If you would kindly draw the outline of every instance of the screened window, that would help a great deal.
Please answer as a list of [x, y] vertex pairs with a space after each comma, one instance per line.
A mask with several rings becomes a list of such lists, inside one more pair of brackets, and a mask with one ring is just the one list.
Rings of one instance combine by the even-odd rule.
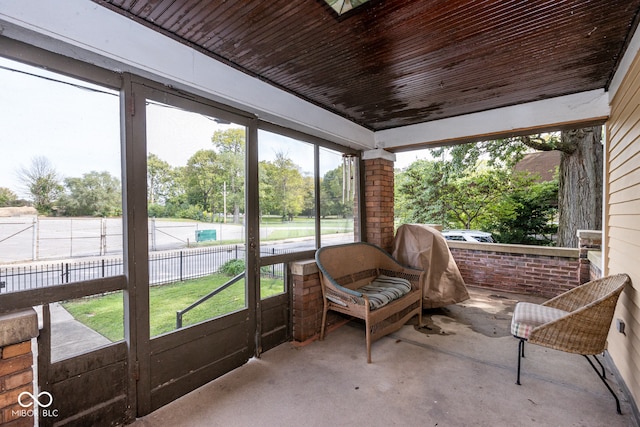
[[345, 154], [315, 143], [261, 129], [258, 134], [259, 148], [259, 199], [261, 256], [274, 255], [315, 249], [320, 246], [354, 241], [354, 217], [357, 200], [358, 185], [357, 172], [358, 168], [357, 157], [352, 154]]
[[315, 248], [316, 225], [315, 220], [315, 197], [314, 148], [312, 144], [274, 133], [262, 130], [258, 133], [259, 149], [259, 204], [261, 255], [277, 254]]
[[357, 194], [356, 157], [320, 147], [320, 186], [321, 246], [351, 242], [354, 242], [354, 208]]
[[[119, 275], [123, 272], [122, 203], [120, 133], [120, 103], [118, 91], [6, 59], [0, 58], [0, 92], [4, 101], [0, 104], [2, 127], [0, 138], [3, 154], [0, 161], [0, 293], [6, 293], [31, 290]], [[51, 355], [53, 360], [64, 359], [122, 339], [123, 323], [123, 301], [121, 291], [109, 295], [109, 315], [101, 316], [104, 306], [93, 297], [50, 304], [51, 320]]]
[[245, 231], [245, 173], [246, 127], [215, 117], [215, 111], [200, 112], [205, 107], [199, 104], [188, 104], [178, 107], [148, 99], [146, 108], [147, 160], [147, 197], [149, 221], [149, 286], [150, 333], [153, 337], [246, 308], [246, 279], [244, 275], [246, 262]]

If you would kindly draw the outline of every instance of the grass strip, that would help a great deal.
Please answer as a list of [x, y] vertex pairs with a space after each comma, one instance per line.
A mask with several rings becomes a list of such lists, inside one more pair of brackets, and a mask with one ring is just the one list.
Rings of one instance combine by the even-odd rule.
[[[197, 300], [226, 283], [231, 277], [219, 274], [150, 288], [150, 332], [152, 337], [176, 330], [176, 312], [185, 308]], [[122, 340], [124, 336], [123, 296], [121, 291], [101, 296], [88, 297], [63, 303], [63, 307], [77, 320], [114, 342]], [[187, 313], [183, 316], [183, 326], [188, 326], [245, 308], [245, 281], [241, 280]], [[263, 298], [282, 293], [284, 290], [283, 279], [261, 278], [261, 294]]]

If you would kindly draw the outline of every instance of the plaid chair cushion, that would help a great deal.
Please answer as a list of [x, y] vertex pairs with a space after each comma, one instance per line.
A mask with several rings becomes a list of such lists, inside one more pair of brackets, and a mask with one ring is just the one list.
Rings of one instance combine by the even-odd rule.
[[568, 312], [554, 308], [526, 302], [519, 302], [516, 305], [512, 319], [511, 328], [511, 332], [515, 337], [527, 339], [534, 328], [557, 319], [569, 313]]
[[392, 277], [384, 275], [380, 275], [369, 284], [357, 289], [357, 291], [368, 297], [371, 310], [375, 310], [403, 296], [411, 291], [411, 283], [407, 280], [402, 278]]

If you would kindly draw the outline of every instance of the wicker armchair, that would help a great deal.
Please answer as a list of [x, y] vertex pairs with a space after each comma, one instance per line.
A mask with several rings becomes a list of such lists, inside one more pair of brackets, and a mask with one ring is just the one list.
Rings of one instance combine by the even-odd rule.
[[[524, 356], [524, 341], [542, 346], [566, 352], [583, 355], [588, 361], [615, 399], [618, 413], [621, 413], [618, 397], [606, 381], [605, 370], [595, 355], [606, 351], [608, 333], [611, 325], [617, 301], [626, 284], [631, 281], [627, 274], [619, 274], [598, 279], [584, 284], [562, 294], [540, 305], [524, 302], [520, 302], [516, 305], [512, 319], [511, 332], [519, 340], [518, 353], [517, 384], [520, 385], [521, 360]], [[588, 356], [592, 356], [600, 366], [601, 373], [596, 367]]]
[[[364, 320], [366, 331], [367, 363], [371, 363], [371, 346], [372, 342], [399, 329], [414, 315], [419, 315], [419, 324], [422, 325], [422, 293], [420, 277], [424, 271], [402, 266], [379, 247], [366, 243], [351, 243], [340, 245], [323, 247], [317, 251], [315, 257], [320, 273], [324, 304], [320, 339], [324, 340], [327, 312], [331, 310]], [[400, 293], [397, 288], [403, 288]]]

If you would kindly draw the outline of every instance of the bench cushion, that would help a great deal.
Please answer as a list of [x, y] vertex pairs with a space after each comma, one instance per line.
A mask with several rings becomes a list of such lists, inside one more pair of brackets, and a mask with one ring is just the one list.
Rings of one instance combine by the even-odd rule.
[[393, 301], [402, 297], [411, 291], [411, 283], [407, 280], [402, 278], [392, 277], [384, 275], [380, 275], [369, 284], [357, 289], [356, 290], [369, 298], [370, 309], [374, 310], [384, 306]]
[[558, 319], [568, 314], [568, 312], [551, 307], [525, 302], [520, 302], [516, 304], [512, 318], [511, 331], [515, 337], [527, 339], [534, 328], [541, 325]]

